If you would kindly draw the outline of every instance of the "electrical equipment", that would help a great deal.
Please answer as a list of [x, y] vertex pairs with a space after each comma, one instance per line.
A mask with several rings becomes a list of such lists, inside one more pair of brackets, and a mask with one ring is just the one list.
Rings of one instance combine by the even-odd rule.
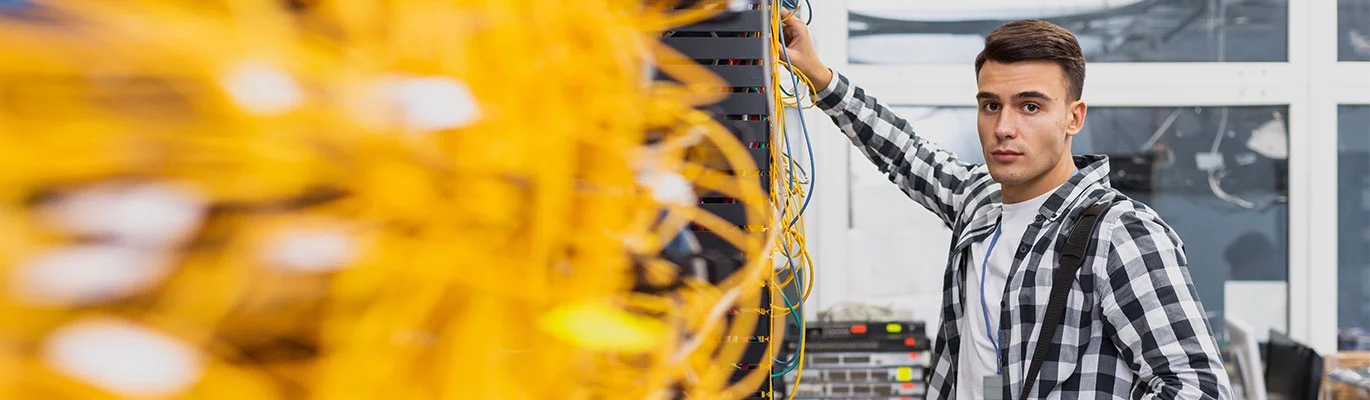
[[[804, 369], [802, 373], [785, 375], [782, 390], [795, 390], [796, 399], [909, 399], [922, 398], [926, 393], [925, 384], [930, 363], [930, 347], [925, 323], [908, 321], [850, 321], [846, 322], [810, 322], [804, 331]], [[800, 340], [797, 332], [786, 337], [785, 347], [789, 355], [797, 351]]]
[[[754, 164], [730, 171], [733, 175], [749, 177], [769, 193], [771, 186], [771, 134], [777, 105], [769, 92], [774, 65], [772, 58], [771, 5], [763, 0], [732, 1], [732, 8], [705, 21], [673, 29], [663, 34], [664, 42], [722, 79], [723, 87], [708, 88], [726, 93], [726, 98], [717, 103], [701, 107], [731, 132], [733, 136], [747, 148]], [[731, 336], [720, 338], [726, 342], [747, 343], [741, 359], [729, 381], [735, 383], [752, 373], [770, 374], [772, 335], [772, 289], [768, 273], [762, 283], [760, 300], [752, 304], [741, 304], [726, 315], [729, 324], [740, 318], [758, 318], [756, 328], [750, 336]], [[751, 260], [745, 259], [739, 250], [714, 232], [702, 229], [695, 229], [703, 258], [707, 261], [709, 281], [720, 282], [728, 278], [740, 267]], [[701, 191], [700, 208], [740, 227], [747, 223], [746, 209], [737, 200], [717, 192]], [[723, 166], [722, 154], [706, 144], [697, 148], [695, 161], [708, 166]], [[770, 379], [766, 379], [749, 398], [771, 398]], [[763, 227], [744, 226], [744, 230], [767, 229]]]
[[[925, 324], [918, 322], [899, 322], [834, 322], [812, 323], [807, 327], [806, 348], [808, 352], [906, 352], [925, 351], [930, 349], [926, 336]], [[797, 338], [787, 341], [786, 347], [787, 351], [797, 351]]]

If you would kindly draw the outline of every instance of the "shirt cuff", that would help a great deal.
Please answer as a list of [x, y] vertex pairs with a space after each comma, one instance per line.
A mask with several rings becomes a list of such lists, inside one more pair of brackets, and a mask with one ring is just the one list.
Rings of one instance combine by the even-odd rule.
[[830, 69], [828, 70], [833, 73], [833, 77], [825, 88], [823, 88], [816, 94], [817, 98], [821, 98], [825, 97], [833, 92], [837, 86], [838, 82], [838, 74], [834, 70]]
[[833, 77], [827, 86], [815, 94], [816, 104], [825, 111], [837, 107], [846, 96], [849, 85], [846, 77], [835, 71], [830, 69], [833, 73]]

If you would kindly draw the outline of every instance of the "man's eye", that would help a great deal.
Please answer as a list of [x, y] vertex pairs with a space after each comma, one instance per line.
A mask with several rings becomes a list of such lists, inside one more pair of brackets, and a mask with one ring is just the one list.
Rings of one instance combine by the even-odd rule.
[[982, 106], [985, 111], [991, 112], [995, 112], [999, 110], [1001, 106], [997, 103], [986, 103]]
[[1023, 106], [1023, 109], [1025, 112], [1032, 113], [1038, 112], [1040, 108], [1037, 104], [1028, 103]]

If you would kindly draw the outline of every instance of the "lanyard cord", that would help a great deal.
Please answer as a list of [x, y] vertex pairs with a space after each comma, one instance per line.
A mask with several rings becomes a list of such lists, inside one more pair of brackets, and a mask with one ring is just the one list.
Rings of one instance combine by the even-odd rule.
[[980, 279], [980, 297], [982, 309], [982, 314], [986, 329], [986, 333], [995, 350], [996, 369], [998, 374], [1002, 374], [1002, 364], [999, 360], [1001, 351], [995, 336], [997, 329], [993, 329], [990, 324], [988, 308], [985, 297], [985, 283], [987, 279], [987, 264], [1000, 236], [1002, 223], [997, 226], [993, 237], [984, 257], [982, 264]]

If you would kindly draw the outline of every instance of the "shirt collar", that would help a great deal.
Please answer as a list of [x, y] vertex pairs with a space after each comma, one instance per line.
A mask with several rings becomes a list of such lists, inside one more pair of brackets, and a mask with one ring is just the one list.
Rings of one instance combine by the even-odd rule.
[[[1108, 179], [1109, 170], [1107, 155], [1082, 155], [1073, 157], [1077, 170], [1067, 181], [1052, 192], [1050, 197], [1038, 208], [1038, 217], [1054, 222], [1070, 212], [1081, 197], [1101, 185], [1106, 188], [1110, 185]], [[961, 251], [973, 241], [982, 239], [991, 233], [991, 229], [1002, 214], [1003, 205], [1000, 191], [997, 187], [989, 194], [990, 200], [984, 213], [975, 213], [975, 218], [965, 226], [965, 231], [954, 246], [954, 251]]]
[[1080, 155], [1073, 158], [1077, 171], [1064, 184], [1057, 188], [1039, 210], [1039, 215], [1045, 216], [1049, 221], [1054, 221], [1067, 214], [1082, 197], [1096, 186], [1110, 187], [1109, 176], [1110, 171], [1107, 155]]

